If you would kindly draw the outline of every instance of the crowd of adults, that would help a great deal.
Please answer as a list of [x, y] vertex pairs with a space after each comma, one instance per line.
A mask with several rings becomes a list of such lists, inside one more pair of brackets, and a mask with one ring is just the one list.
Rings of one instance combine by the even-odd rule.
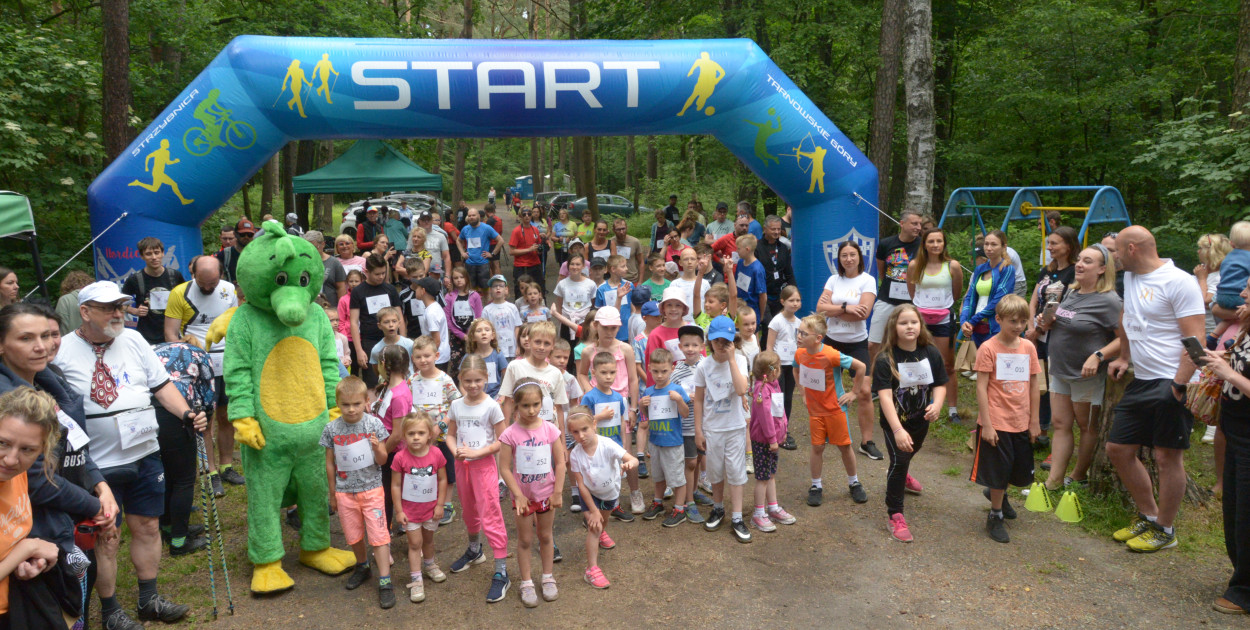
[[[219, 496], [247, 480], [233, 464], [233, 428], [227, 420], [219, 344], [206, 346], [207, 329], [217, 317], [246, 298], [235, 288], [239, 257], [258, 231], [247, 217], [221, 231], [219, 251], [189, 261], [190, 280], [165, 264], [164, 245], [153, 237], [137, 243], [145, 266], [118, 285], [68, 273], [56, 306], [20, 302], [16, 273], [0, 267], [0, 509], [7, 515], [0, 533], [0, 617], [12, 628], [58, 627], [56, 619], [83, 617], [94, 587], [107, 629], [136, 630], [146, 620], [177, 621], [189, 610], [156, 593], [163, 538], [173, 556], [204, 549], [203, 527], [189, 525], [196, 472], [195, 432], [204, 432], [212, 490]], [[897, 233], [882, 240], [870, 260], [853, 240], [838, 244], [834, 269], [820, 296], [802, 296], [827, 322], [826, 344], [871, 366], [892, 309], [911, 303], [920, 311], [950, 373], [975, 378], [964, 357], [1000, 330], [994, 308], [1009, 293], [1028, 297], [1031, 317], [1025, 333], [1045, 362], [1040, 423], [1049, 440], [1047, 490], [1088, 483], [1107, 377], [1120, 380], [1131, 365], [1133, 377], [1117, 405], [1105, 450], [1140, 514], [1114, 537], [1136, 551], [1149, 552], [1176, 546], [1176, 518], [1187, 482], [1183, 457], [1190, 444], [1195, 398], [1221, 404], [1206, 416], [1220, 474], [1215, 491], [1223, 495], [1227, 549], [1236, 570], [1216, 608], [1233, 613], [1250, 607], [1250, 434], [1243, 419], [1250, 413], [1250, 336], [1238, 334], [1250, 309], [1225, 307], [1215, 298], [1229, 253], [1250, 245], [1212, 234], [1199, 239], [1199, 264], [1192, 276], [1160, 256], [1151, 232], [1132, 226], [1083, 248], [1075, 230], [1050, 216], [1042, 269], [1030, 289], [1020, 258], [1000, 230], [979, 236], [967, 268], [948, 253], [950, 235], [922, 214], [904, 212]], [[525, 287], [536, 287], [543, 311], [575, 342], [591, 298], [547, 285], [554, 279], [588, 277], [597, 287], [612, 278], [609, 261], [620, 260], [633, 305], [642, 313], [671, 286], [681, 289], [688, 306], [702, 301], [739, 259], [740, 243], [754, 241], [764, 286], [737, 286], [739, 300], [755, 305], [760, 331], [782, 310], [782, 289], [795, 283], [789, 243], [790, 212], [757, 220], [752, 204], [717, 204], [709, 222], [698, 200], [680, 210], [673, 195], [643, 240], [629, 235], [627, 221], [516, 207], [517, 225], [506, 235], [493, 203], [444, 215], [365, 205], [352, 233], [333, 237], [300, 228], [294, 214], [286, 217], [287, 228], [320, 250], [326, 273], [320, 297], [348, 344], [338, 349], [345, 368], [375, 383], [369, 352], [386, 334], [376, 314], [387, 306], [402, 307], [401, 336], [439, 336], [439, 366], [458, 365], [470, 324], [482, 315], [485, 294], [498, 279], [511, 287], [520, 307], [528, 302]], [[117, 597], [119, 525], [130, 529], [130, 558], [139, 586], [136, 615], [123, 611]], [[867, 379], [858, 379], [858, 452], [879, 461]], [[1181, 340], [1214, 333], [1200, 378]], [[957, 409], [959, 378], [947, 382], [947, 423], [964, 424]], [[1158, 472], [1158, 494], [1139, 456], [1141, 446], [1152, 447]], [[1194, 381], [1209, 387], [1187, 397]], [[510, 259], [511, 283], [502, 276]]]

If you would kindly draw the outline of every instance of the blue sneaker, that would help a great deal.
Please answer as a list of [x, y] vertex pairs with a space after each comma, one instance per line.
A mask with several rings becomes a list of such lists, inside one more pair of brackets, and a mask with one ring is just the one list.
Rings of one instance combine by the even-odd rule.
[[440, 526], [445, 526], [450, 524], [454, 519], [456, 515], [456, 510], [453, 504], [449, 502], [444, 505], [445, 512], [444, 515], [439, 522]]
[[700, 505], [712, 505], [713, 502], [711, 498], [699, 490], [695, 490], [693, 497], [694, 498], [694, 502]]
[[459, 573], [464, 571], [472, 565], [481, 563], [485, 561], [485, 558], [482, 547], [475, 554], [471, 549], [467, 548], [463, 555], [452, 563], [449, 570], [453, 573]]
[[497, 572], [493, 575], [486, 599], [487, 603], [493, 603], [498, 602], [504, 599], [510, 586], [510, 580], [506, 574]]
[[642, 457], [638, 457], [638, 466], [637, 471], [639, 479], [646, 479], [649, 477], [649, 473], [647, 465], [645, 461]]
[[705, 518], [701, 515], [695, 502], [691, 502], [687, 504], [685, 512], [686, 518], [690, 523], [701, 524], [705, 522]]

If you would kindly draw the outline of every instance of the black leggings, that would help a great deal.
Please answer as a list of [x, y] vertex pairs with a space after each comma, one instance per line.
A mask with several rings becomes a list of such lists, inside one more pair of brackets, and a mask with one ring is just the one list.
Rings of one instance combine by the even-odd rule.
[[880, 420], [883, 440], [887, 448], [887, 453], [890, 461], [887, 473], [886, 498], [887, 514], [891, 516], [897, 513], [903, 514], [905, 481], [908, 474], [911, 459], [919, 452], [929, 429], [929, 422], [922, 417], [915, 420], [902, 421], [902, 427], [910, 436], [912, 443], [912, 452], [905, 452], [898, 448], [893, 431], [883, 416]]
[[158, 439], [165, 476], [165, 508], [159, 522], [162, 527], [169, 527], [172, 538], [186, 537], [188, 530], [188, 524], [193, 503], [198, 460], [196, 440], [183, 421], [159, 406], [155, 409], [159, 427]]
[[787, 419], [791, 418], [793, 394], [796, 384], [793, 365], [782, 365], [780, 368], [780, 376], [779, 381], [783, 392], [784, 404], [784, 408]]

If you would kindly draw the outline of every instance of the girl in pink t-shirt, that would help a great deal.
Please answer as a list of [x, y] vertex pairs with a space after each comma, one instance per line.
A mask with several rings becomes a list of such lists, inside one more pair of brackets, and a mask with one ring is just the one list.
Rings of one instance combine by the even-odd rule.
[[[409, 360], [409, 353], [399, 345], [385, 347], [379, 359], [380, 376], [382, 381], [372, 392], [373, 401], [370, 412], [379, 419], [390, 434], [386, 442], [388, 458], [382, 469], [382, 480], [383, 488], [389, 488], [392, 482], [391, 465], [402, 444], [401, 434], [394, 429], [400, 419], [408, 415], [413, 407], [411, 391], [407, 384]], [[390, 519], [394, 513], [394, 505], [390, 492], [384, 492], [384, 499], [387, 519]]]
[[539, 418], [543, 398], [542, 387], [536, 380], [519, 381], [511, 395], [518, 420], [503, 432], [498, 441], [509, 447], [500, 450], [500, 465], [504, 480], [512, 494], [519, 542], [517, 556], [521, 579], [520, 592], [523, 605], [535, 608], [538, 604], [531, 572], [531, 557], [535, 523], [537, 527], [542, 565], [542, 596], [545, 601], [553, 601], [559, 596], [553, 573], [553, 508], [561, 507], [563, 486], [566, 469], [566, 450], [558, 427]]
[[432, 447], [438, 429], [427, 413], [421, 411], [404, 416], [400, 421], [395, 434], [401, 435], [404, 448], [396, 453], [388, 469], [394, 473], [389, 486], [389, 494], [397, 508], [394, 514], [395, 522], [405, 530], [408, 540], [408, 557], [410, 565], [410, 582], [407, 586], [410, 600], [414, 603], [424, 601], [423, 576], [427, 576], [435, 582], [442, 582], [447, 578], [435, 561], [433, 536], [444, 513], [443, 504], [447, 498], [448, 489], [445, 458], [439, 449]]
[[760, 531], [767, 532], [775, 531], [775, 523], [792, 524], [797, 520], [778, 504], [775, 475], [777, 468], [779, 445], [785, 441], [788, 422], [784, 409], [784, 399], [778, 380], [780, 372], [780, 359], [775, 352], [766, 350], [756, 355], [753, 370], [753, 383], [750, 390], [751, 398], [751, 415], [749, 427], [752, 460], [756, 482], [754, 491], [755, 501], [753, 523]]

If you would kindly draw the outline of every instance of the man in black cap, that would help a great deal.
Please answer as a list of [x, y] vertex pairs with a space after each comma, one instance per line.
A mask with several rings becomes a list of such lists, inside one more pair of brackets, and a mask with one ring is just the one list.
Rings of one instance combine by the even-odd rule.
[[669, 204], [664, 208], [665, 218], [675, 226], [681, 221], [681, 214], [677, 206], [678, 195], [673, 194], [669, 196]]
[[713, 217], [714, 220], [706, 226], [706, 232], [711, 235], [712, 242], [734, 231], [734, 222], [727, 219], [727, 204], [724, 202], [719, 202], [716, 207]]

